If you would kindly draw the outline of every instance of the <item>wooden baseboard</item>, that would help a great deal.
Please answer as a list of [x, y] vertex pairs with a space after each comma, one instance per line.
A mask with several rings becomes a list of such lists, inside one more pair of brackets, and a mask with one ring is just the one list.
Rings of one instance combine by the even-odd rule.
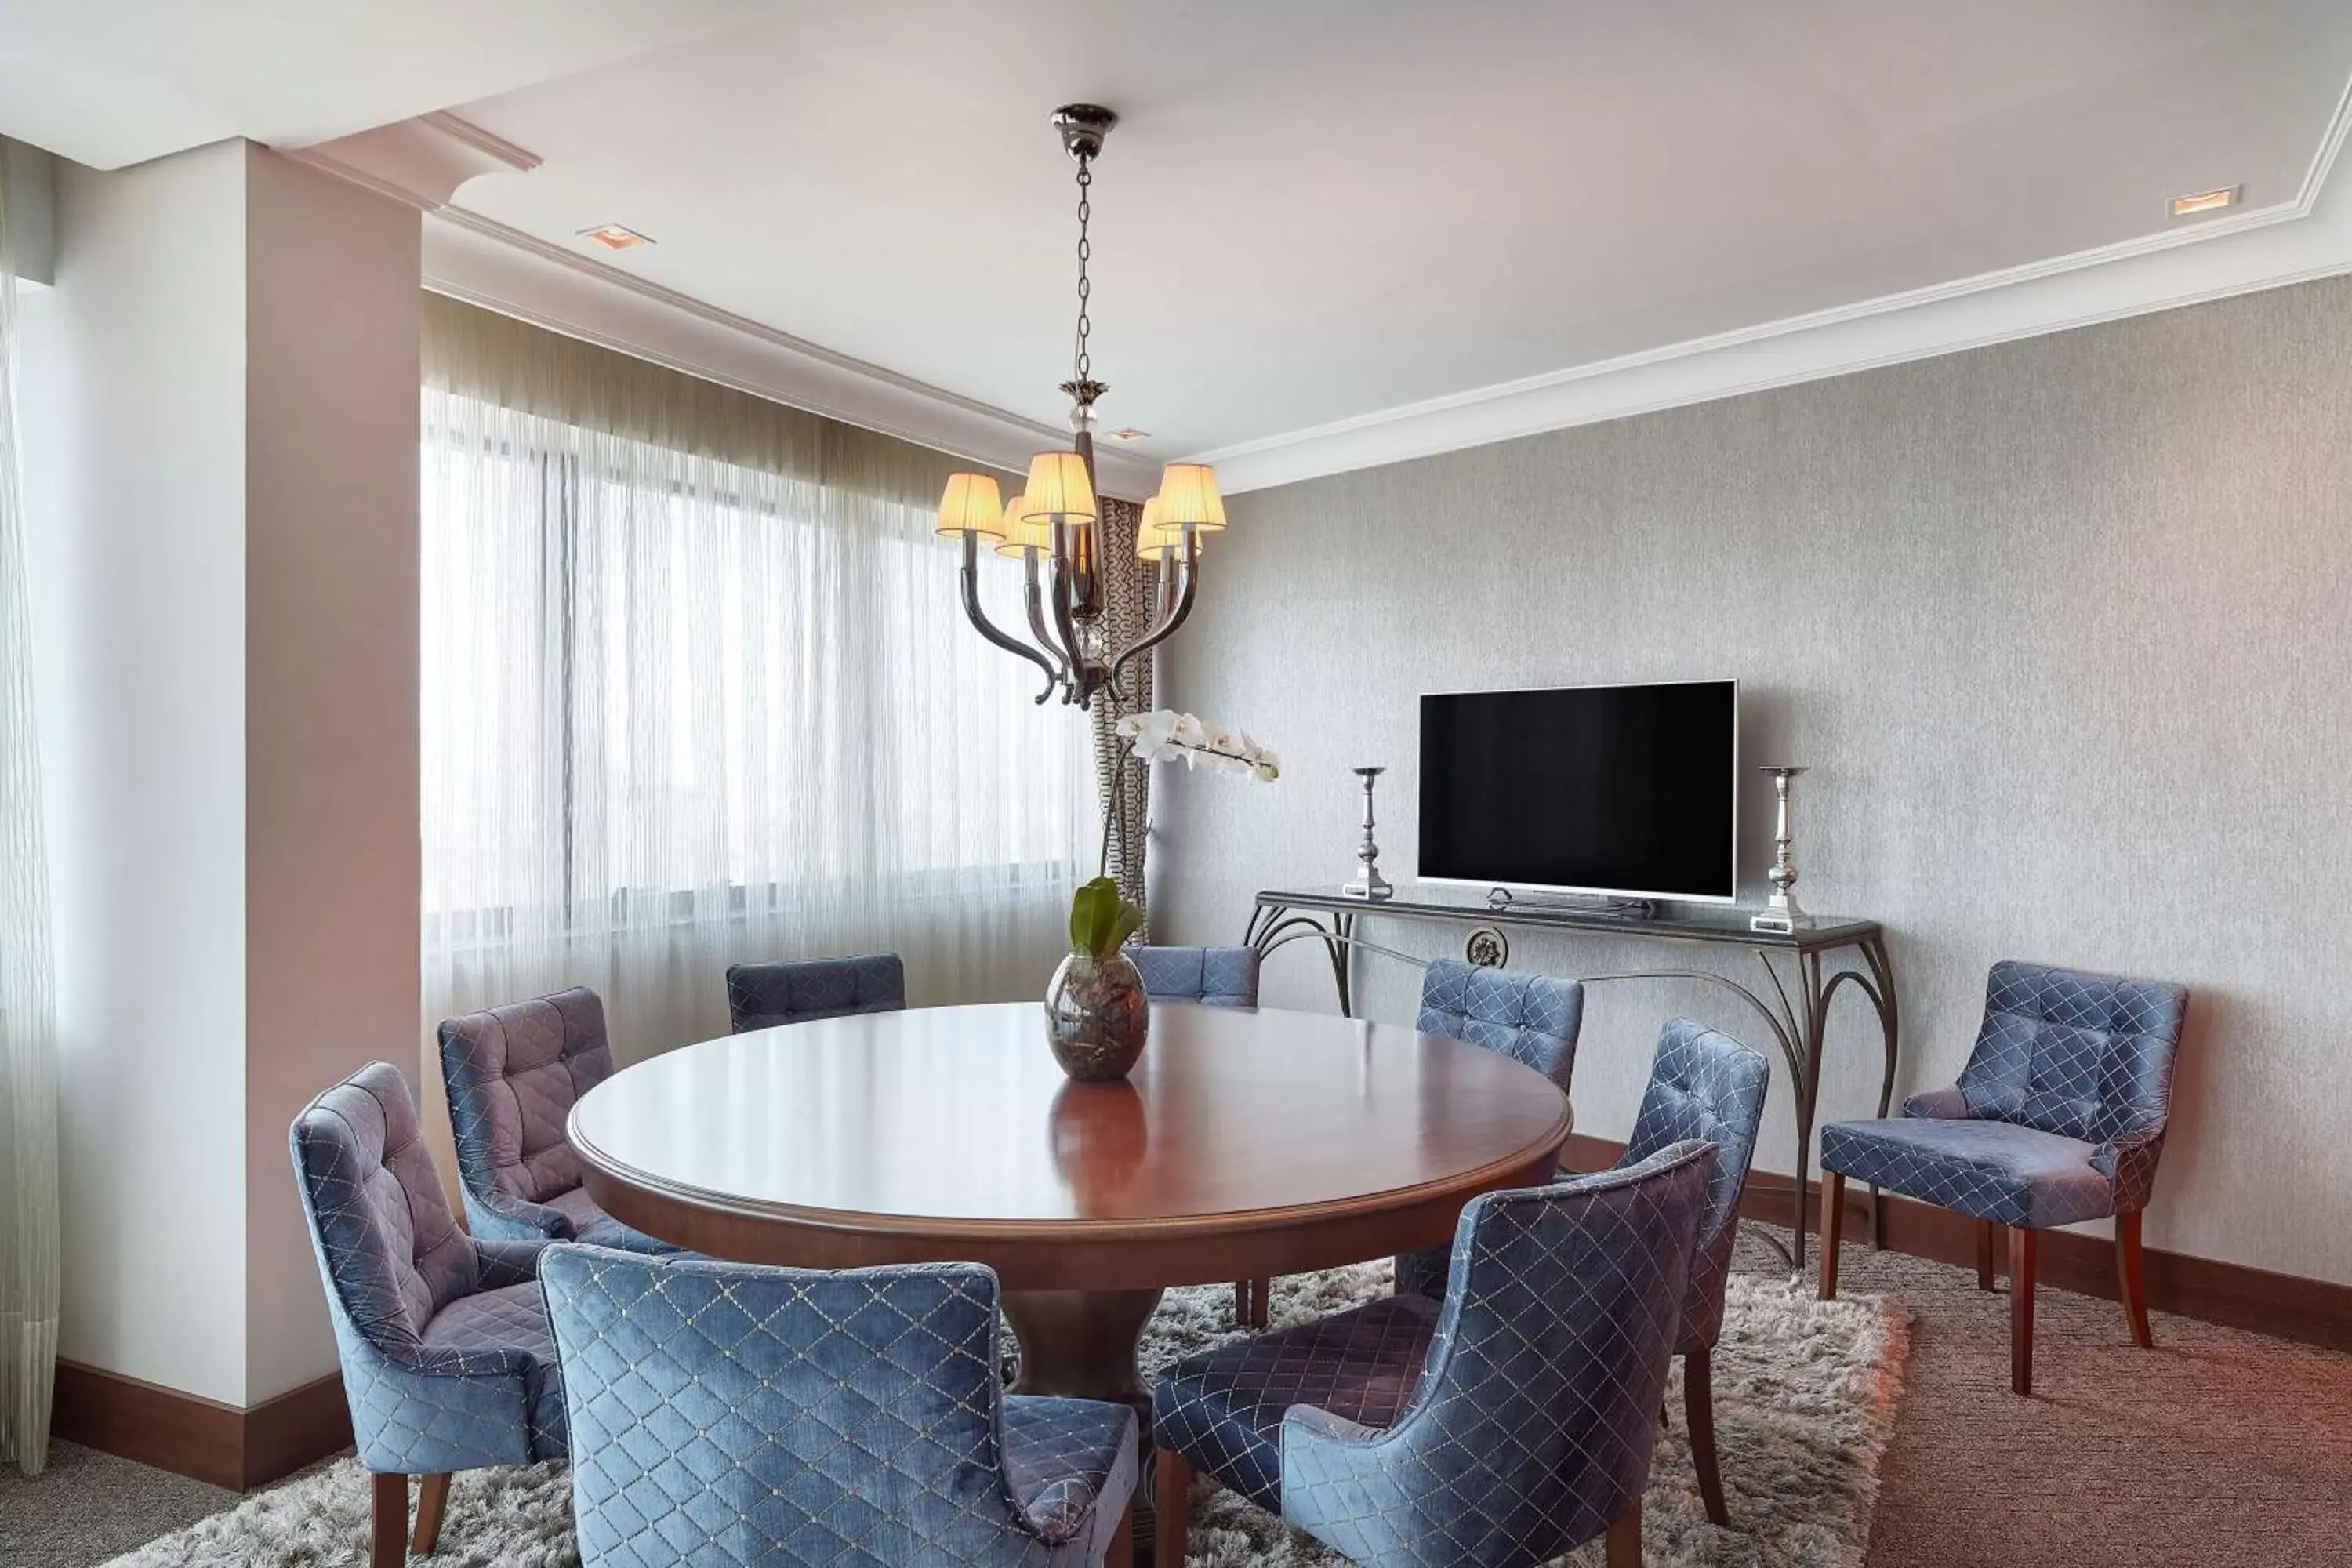
[[240, 1408], [110, 1372], [61, 1360], [57, 1365], [52, 1425], [54, 1436], [231, 1489], [245, 1490], [278, 1479], [352, 1445], [353, 1435], [339, 1374], [331, 1374], [248, 1408]]
[[[2143, 1253], [2147, 1305], [2156, 1310], [2338, 1351], [2352, 1352], [2352, 1288], [2151, 1248]], [[1883, 1198], [1885, 1248], [1973, 1269], [1976, 1258], [1976, 1222], [1968, 1216], [1889, 1194]], [[2105, 1237], [2049, 1230], [2041, 1234], [2036, 1270], [2040, 1284], [2110, 1300], [2120, 1300], [2113, 1244]], [[1759, 1173], [1751, 1177], [1742, 1205], [1743, 1217], [1786, 1226], [1793, 1203], [1790, 1178]], [[1571, 1138], [1568, 1163], [1581, 1171], [1603, 1168], [1622, 1153], [1622, 1143], [1580, 1135]], [[1868, 1245], [1868, 1190], [1849, 1186], [1843, 1230], [1848, 1244]], [[1808, 1229], [1819, 1234], [1821, 1187], [1808, 1183]]]

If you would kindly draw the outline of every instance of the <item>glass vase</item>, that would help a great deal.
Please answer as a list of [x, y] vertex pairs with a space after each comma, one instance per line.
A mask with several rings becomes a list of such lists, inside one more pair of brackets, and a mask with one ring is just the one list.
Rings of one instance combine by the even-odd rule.
[[1149, 1027], [1149, 1005], [1139, 973], [1122, 952], [1099, 960], [1091, 952], [1074, 952], [1057, 967], [1044, 1002], [1049, 1044], [1058, 1063], [1069, 1079], [1085, 1083], [1112, 1082], [1125, 1079], [1143, 1052]]

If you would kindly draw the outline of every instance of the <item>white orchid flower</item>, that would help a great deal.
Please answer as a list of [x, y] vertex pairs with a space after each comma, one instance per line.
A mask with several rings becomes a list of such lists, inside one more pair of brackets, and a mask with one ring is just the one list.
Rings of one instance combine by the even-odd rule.
[[1182, 762], [1188, 768], [1270, 782], [1279, 776], [1278, 762], [1274, 753], [1243, 731], [1205, 723], [1193, 714], [1160, 710], [1118, 717], [1114, 725], [1115, 733], [1131, 742], [1132, 756], [1146, 763]]

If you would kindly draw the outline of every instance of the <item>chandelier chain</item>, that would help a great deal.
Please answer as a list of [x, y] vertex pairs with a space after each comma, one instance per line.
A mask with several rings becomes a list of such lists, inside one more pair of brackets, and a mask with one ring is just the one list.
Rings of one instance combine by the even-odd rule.
[[1077, 308], [1074, 350], [1074, 380], [1081, 385], [1089, 380], [1090, 362], [1088, 341], [1090, 331], [1089, 301], [1091, 288], [1088, 268], [1091, 252], [1089, 233], [1090, 209], [1089, 194], [1092, 179], [1089, 159], [1077, 159], [1076, 183], [1078, 191], [1076, 212], [1078, 221], [1076, 299]]

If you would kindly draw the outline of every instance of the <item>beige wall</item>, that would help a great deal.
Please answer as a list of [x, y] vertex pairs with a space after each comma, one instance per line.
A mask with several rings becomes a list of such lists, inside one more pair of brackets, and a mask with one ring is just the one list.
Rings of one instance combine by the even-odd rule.
[[[1359, 832], [1352, 764], [1380, 763], [1387, 868], [1405, 883], [1413, 874], [1416, 696], [1461, 688], [1729, 676], [1744, 682], [1744, 760], [1811, 764], [1800, 787], [1801, 894], [1815, 909], [1887, 922], [1906, 1020], [1899, 1092], [1950, 1082], [1971, 1044], [1987, 965], [2004, 955], [2174, 978], [2196, 992], [2148, 1238], [2158, 1247], [2352, 1283], [2352, 928], [2341, 917], [2352, 859], [2352, 281], [2332, 280], [1918, 363], [1255, 493], [1233, 501], [1234, 529], [1213, 543], [1200, 608], [1163, 660], [1166, 700], [1259, 735], [1284, 753], [1285, 778], [1267, 789], [1180, 772], [1159, 780], [1154, 931], [1162, 940], [1237, 940], [1255, 889], [1342, 880]], [[1580, 1129], [1621, 1138], [1629, 1128], [1659, 1019], [1680, 1011], [1753, 1037], [1754, 1019], [1688, 983], [1595, 988], [1576, 1073]], [[1875, 1096], [1875, 1028], [1859, 1006], [1832, 1027], [1822, 1102], [1824, 1119], [1869, 1114]], [[1658, 960], [1645, 944], [1517, 938], [1516, 963], [1573, 975]], [[1320, 951], [1294, 946], [1268, 963], [1268, 1003], [1330, 1006]], [[1765, 789], [1752, 784], [1740, 824], [1745, 900], [1760, 901], [1770, 837]], [[1409, 1019], [1415, 973], [1370, 957], [1359, 971], [1371, 1016]], [[1457, 952], [1460, 934], [1374, 921], [1366, 934], [1431, 954]], [[1777, 1081], [1759, 1168], [1792, 1169], [1786, 1085]]]
[[310, 1096], [371, 1058], [413, 1060], [418, 1001], [416, 630], [418, 216], [414, 211], [241, 143], [226, 143], [110, 174], [58, 165], [58, 286], [26, 299], [26, 452], [36, 664], [59, 970], [65, 1357], [233, 1405], [250, 1405], [334, 1370], [324, 1303], [292, 1190], [287, 1124]]
[[372, 1059], [412, 1062], [419, 1006], [418, 666], [419, 218], [412, 209], [257, 149], [248, 153], [246, 581], [247, 1042], [248, 1400], [257, 1401], [333, 1370], [334, 1355], [315, 1263], [292, 1187], [286, 1134], [291, 1119], [319, 1089]]

